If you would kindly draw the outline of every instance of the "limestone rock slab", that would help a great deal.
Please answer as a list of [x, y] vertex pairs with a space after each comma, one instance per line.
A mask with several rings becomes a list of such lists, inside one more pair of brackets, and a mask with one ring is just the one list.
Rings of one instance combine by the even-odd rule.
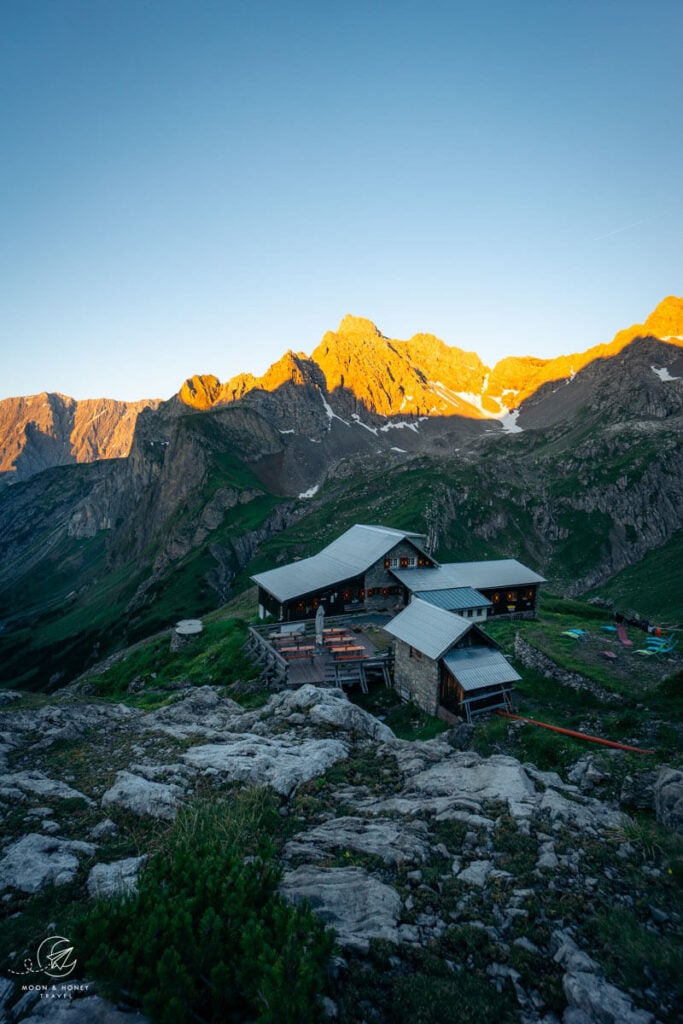
[[428, 859], [430, 851], [427, 825], [422, 822], [407, 823], [390, 819], [377, 819], [369, 820], [360, 817], [348, 816], [330, 820], [293, 838], [285, 847], [285, 856], [290, 859], [303, 856], [311, 860], [321, 860], [329, 850], [342, 849], [378, 856], [387, 864], [396, 865], [409, 862], [423, 862]]
[[154, 782], [124, 770], [117, 773], [116, 783], [104, 793], [101, 802], [102, 807], [119, 806], [141, 816], [149, 816], [171, 820], [175, 818], [178, 804], [182, 796], [182, 790], [175, 784]]
[[34, 893], [50, 884], [61, 885], [72, 881], [79, 867], [79, 856], [93, 856], [97, 847], [91, 843], [64, 840], [42, 834], [30, 833], [8, 847], [0, 863], [0, 889], [12, 888], [29, 893]]
[[330, 739], [306, 739], [299, 742], [283, 737], [265, 737], [251, 734], [246, 736], [241, 736], [222, 744], [207, 744], [190, 748], [182, 757], [189, 766], [208, 774], [221, 775], [226, 781], [257, 785], [270, 785], [281, 795], [288, 795], [303, 783], [323, 774], [334, 763], [348, 756], [348, 747], [342, 741]]
[[317, 687], [311, 684], [307, 684], [295, 690], [274, 696], [263, 709], [264, 714], [273, 715], [277, 718], [286, 720], [297, 713], [306, 712], [308, 720], [314, 724], [331, 726], [382, 742], [395, 740], [391, 729], [369, 713], [351, 702], [341, 689]]
[[141, 856], [123, 859], [112, 863], [103, 863], [95, 865], [90, 872], [87, 881], [87, 888], [91, 897], [108, 897], [135, 892], [137, 887], [137, 878], [148, 857]]
[[484, 801], [502, 801], [507, 803], [510, 813], [517, 818], [530, 818], [537, 800], [535, 786], [519, 761], [511, 757], [498, 755], [483, 759], [468, 753], [456, 753], [409, 778], [405, 792], [419, 794], [429, 797], [446, 797], [454, 803], [476, 812]]
[[601, 975], [583, 971], [565, 973], [563, 980], [563, 989], [570, 1007], [584, 1012], [590, 1021], [595, 1021], [601, 1024], [654, 1024], [656, 1018], [650, 1012], [635, 1008], [630, 998], [620, 990], [606, 981]]
[[570, 799], [553, 789], [548, 789], [541, 795], [538, 805], [539, 813], [547, 815], [552, 822], [558, 821], [581, 831], [586, 830], [596, 833], [608, 828], [618, 828], [622, 826], [626, 817], [623, 812], [613, 809], [601, 801], [593, 798]]
[[655, 785], [655, 805], [657, 820], [662, 824], [683, 833], [683, 772], [672, 768], [665, 768], [660, 772]]
[[0, 785], [0, 798], [1, 800], [7, 791], [16, 790], [41, 796], [47, 798], [57, 798], [62, 799], [75, 798], [83, 800], [90, 805], [95, 802], [81, 792], [60, 781], [51, 779], [41, 772], [34, 770], [23, 771], [5, 774]]
[[401, 909], [401, 900], [397, 891], [358, 868], [323, 868], [306, 865], [284, 875], [280, 888], [282, 893], [290, 902], [309, 901], [316, 914], [336, 932], [340, 945], [362, 952], [367, 952], [370, 939], [376, 938], [398, 943], [397, 926]]
[[241, 732], [240, 725], [244, 711], [234, 700], [220, 696], [214, 688], [208, 685], [191, 689], [189, 693], [170, 705], [146, 714], [141, 723], [143, 729], [162, 732], [175, 738], [182, 739], [195, 734], [201, 734], [212, 739], [220, 738], [224, 732], [236, 730]]

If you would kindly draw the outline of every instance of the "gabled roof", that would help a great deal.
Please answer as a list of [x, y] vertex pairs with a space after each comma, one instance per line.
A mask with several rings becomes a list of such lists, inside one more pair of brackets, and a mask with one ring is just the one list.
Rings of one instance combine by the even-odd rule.
[[396, 546], [401, 540], [408, 540], [418, 551], [423, 552], [422, 541], [425, 535], [379, 526], [356, 524], [314, 556], [250, 577], [280, 601], [289, 600], [300, 595], [311, 593], [322, 588], [339, 584], [362, 573]]
[[413, 593], [471, 587], [477, 590], [531, 585], [546, 582], [544, 578], [515, 559], [448, 563], [433, 568], [399, 569], [391, 570], [397, 579]]
[[438, 660], [454, 644], [471, 629], [477, 629], [471, 622], [458, 615], [427, 603], [420, 599], [416, 598], [384, 627], [385, 631], [413, 647], [433, 660]]
[[460, 587], [446, 590], [429, 590], [415, 592], [414, 597], [448, 611], [453, 611], [478, 608], [492, 607], [492, 602], [477, 591], [470, 587]]
[[520, 681], [520, 676], [499, 651], [487, 647], [475, 646], [452, 650], [444, 656], [443, 662], [465, 691], [477, 690], [485, 687]]

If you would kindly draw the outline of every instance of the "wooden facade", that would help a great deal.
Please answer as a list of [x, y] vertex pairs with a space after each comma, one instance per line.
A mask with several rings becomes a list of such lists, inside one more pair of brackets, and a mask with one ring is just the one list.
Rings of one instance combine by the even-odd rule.
[[512, 617], [536, 618], [539, 584], [532, 584], [517, 587], [498, 588], [477, 588], [482, 595], [491, 601], [491, 607], [488, 612], [489, 618]]

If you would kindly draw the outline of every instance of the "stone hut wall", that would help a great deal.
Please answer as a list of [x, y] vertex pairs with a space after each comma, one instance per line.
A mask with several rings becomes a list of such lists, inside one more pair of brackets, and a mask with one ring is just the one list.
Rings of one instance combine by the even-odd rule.
[[395, 639], [395, 654], [394, 677], [396, 689], [403, 698], [411, 700], [429, 714], [437, 715], [439, 702], [439, 664], [423, 654], [410, 655], [411, 647], [401, 640]]
[[[366, 590], [365, 607], [369, 609], [388, 609], [394, 611], [398, 611], [404, 606], [401, 594], [403, 588], [399, 586], [396, 579], [389, 570], [384, 567], [385, 558], [416, 557], [420, 558], [424, 557], [417, 549], [407, 542], [400, 542], [385, 556], [380, 559], [369, 568], [365, 575], [365, 586]], [[382, 594], [382, 590], [387, 588], [398, 589], [399, 593]], [[374, 589], [375, 593], [372, 598], [367, 597], [368, 589]]]

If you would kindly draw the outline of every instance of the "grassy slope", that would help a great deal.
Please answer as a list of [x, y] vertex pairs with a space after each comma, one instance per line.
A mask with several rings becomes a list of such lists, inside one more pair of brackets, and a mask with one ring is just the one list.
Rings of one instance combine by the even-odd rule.
[[[113, 574], [107, 569], [106, 533], [87, 541], [64, 541], [45, 556], [44, 568], [0, 596], [0, 616], [27, 613], [0, 637], [0, 683], [39, 689], [51, 678], [68, 679], [90, 659], [94, 649], [101, 653], [154, 634], [180, 618], [207, 614], [220, 600], [208, 577], [218, 567], [210, 548], [218, 544], [226, 555], [234, 594], [250, 586], [249, 575], [315, 552], [356, 522], [379, 523], [426, 533], [436, 524], [440, 542], [435, 554], [440, 561], [515, 557], [544, 573], [559, 590], [594, 566], [604, 555], [613, 520], [605, 513], [580, 511], [571, 505], [572, 496], [584, 485], [611, 483], [627, 470], [633, 479], [651, 462], [653, 439], [649, 436], [590, 441], [601, 450], [597, 456], [582, 448], [592, 436], [590, 424], [579, 425], [568, 435], [529, 433], [487, 440], [475, 460], [455, 456], [437, 461], [424, 458], [384, 467], [380, 480], [376, 466], [327, 483], [296, 524], [261, 544], [254, 560], [241, 570], [233, 553], [233, 539], [262, 525], [282, 499], [264, 490], [247, 466], [221, 446], [221, 434], [211, 417], [193, 416], [187, 422], [212, 454], [208, 486], [169, 521], [165, 534], [192, 537], [204, 504], [219, 487], [259, 489], [262, 495], [230, 510], [206, 539], [160, 574], [132, 614], [126, 608], [141, 582], [148, 576], [165, 538], [157, 539], [138, 563], [123, 565]], [[618, 607], [652, 616], [681, 617], [681, 605], [667, 559], [676, 564], [681, 538], [610, 582], [599, 592], [616, 599]], [[559, 539], [550, 544], [537, 527], [533, 517], [547, 480], [548, 495], [556, 502], [555, 522]]]
[[[250, 470], [233, 455], [217, 452], [212, 466], [210, 494], [203, 493], [168, 525], [163, 537], [153, 543], [140, 561], [119, 564], [113, 571], [108, 565], [107, 532], [86, 540], [63, 539], [46, 553], [41, 571], [34, 571], [0, 595], [0, 615], [11, 616], [0, 639], [0, 684], [35, 690], [63, 683], [111, 650], [124, 647], [172, 625], [177, 619], [202, 615], [215, 609], [219, 597], [207, 581], [207, 573], [217, 565], [209, 549], [215, 544], [223, 545], [230, 554], [232, 538], [263, 524], [280, 499], [266, 492]], [[149, 576], [160, 543], [174, 530], [194, 531], [202, 506], [219, 487], [259, 490], [260, 495], [227, 511], [220, 524], [204, 541], [172, 565], [147, 592], [147, 600], [131, 613], [126, 609], [141, 583]]]
[[589, 596], [599, 596], [613, 601], [616, 607], [629, 615], [634, 613], [670, 625], [683, 625], [683, 589], [680, 584], [683, 561], [683, 531], [678, 531], [667, 544], [647, 554], [641, 562], [626, 569], [601, 586], [590, 592]]

